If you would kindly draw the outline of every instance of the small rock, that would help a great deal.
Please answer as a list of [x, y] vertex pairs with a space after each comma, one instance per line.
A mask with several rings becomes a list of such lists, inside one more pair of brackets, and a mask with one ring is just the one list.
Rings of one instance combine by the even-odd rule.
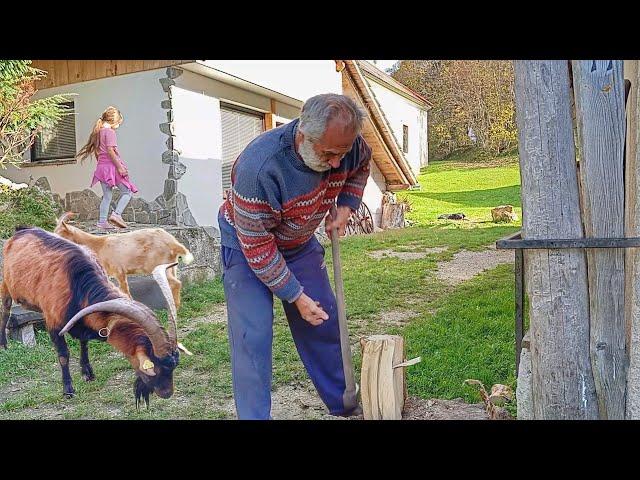
[[492, 209], [491, 212], [492, 218], [495, 223], [504, 222], [511, 223], [509, 222], [517, 221], [518, 217], [513, 211], [513, 205], [502, 205]]

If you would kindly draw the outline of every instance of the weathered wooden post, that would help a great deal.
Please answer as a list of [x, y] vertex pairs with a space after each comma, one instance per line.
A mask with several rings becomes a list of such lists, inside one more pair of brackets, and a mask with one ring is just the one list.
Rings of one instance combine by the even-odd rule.
[[[589, 303], [585, 254], [581, 249], [563, 249], [559, 250], [529, 250], [525, 252], [527, 287], [530, 304], [530, 321], [532, 372], [532, 398], [534, 419], [597, 419], [599, 415], [589, 347]], [[524, 239], [582, 238], [583, 234], [580, 212], [575, 150], [570, 104], [570, 83], [567, 61], [515, 61], [515, 89], [521, 173], [523, 220], [522, 234]]]
[[[640, 419], [640, 249], [627, 249], [625, 267], [626, 280], [625, 285], [626, 296], [627, 344], [629, 355], [629, 364], [627, 378], [627, 388], [626, 419]], [[625, 225], [625, 232], [628, 237], [640, 237], [640, 170], [640, 151], [636, 148], [640, 139], [639, 118], [640, 109], [638, 103], [640, 99], [637, 90], [640, 79], [640, 71], [637, 61], [627, 61], [625, 65], [626, 76], [631, 81], [631, 88], [627, 105], [628, 117], [628, 124], [625, 177], [625, 202], [626, 206]]]
[[[586, 237], [599, 238], [624, 238], [624, 172], [625, 114], [623, 61], [603, 60], [581, 60], [573, 62], [573, 81], [580, 146], [580, 172], [583, 222]], [[590, 341], [590, 353], [601, 419], [625, 419], [625, 400], [628, 363], [625, 342], [624, 300], [625, 296], [624, 275], [624, 250], [620, 249], [586, 249], [589, 292]]]

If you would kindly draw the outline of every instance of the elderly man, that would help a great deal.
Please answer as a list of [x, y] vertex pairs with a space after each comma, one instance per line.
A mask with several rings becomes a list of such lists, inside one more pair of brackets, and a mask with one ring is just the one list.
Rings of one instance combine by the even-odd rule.
[[[336, 300], [330, 285], [324, 258], [324, 249], [313, 234], [324, 218], [327, 232], [336, 227], [342, 236], [351, 212], [359, 207], [369, 172], [371, 150], [360, 134], [365, 113], [350, 98], [335, 94], [322, 94], [309, 99], [303, 106], [300, 118], [278, 128], [265, 132], [250, 143], [236, 160], [232, 173], [232, 190], [218, 212], [221, 235], [224, 291], [227, 303], [234, 397], [238, 419], [269, 419], [271, 407], [273, 294], [282, 301], [298, 353], [321, 398], [333, 415], [350, 416], [362, 411], [354, 400], [345, 400], [345, 372], [342, 357]], [[337, 215], [334, 219], [329, 212], [337, 197]]]

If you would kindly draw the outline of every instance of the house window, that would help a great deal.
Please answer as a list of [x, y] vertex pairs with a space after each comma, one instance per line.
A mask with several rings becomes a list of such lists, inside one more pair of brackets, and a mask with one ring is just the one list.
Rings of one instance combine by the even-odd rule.
[[409, 141], [408, 136], [409, 132], [409, 128], [407, 125], [403, 125], [403, 151], [404, 153], [408, 153], [409, 149]]
[[64, 102], [63, 106], [67, 111], [58, 122], [55, 126], [45, 129], [38, 134], [31, 148], [31, 162], [36, 162], [48, 160], [54, 160], [71, 159], [75, 157], [76, 153], [76, 144], [75, 113], [74, 102]]
[[231, 174], [233, 165], [238, 156], [250, 142], [264, 131], [264, 114], [233, 106], [223, 104], [221, 107], [222, 141], [222, 188], [224, 192], [231, 187]]

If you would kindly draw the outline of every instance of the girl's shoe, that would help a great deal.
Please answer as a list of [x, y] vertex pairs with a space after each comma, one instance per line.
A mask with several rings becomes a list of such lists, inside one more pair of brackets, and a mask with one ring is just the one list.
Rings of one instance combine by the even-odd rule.
[[97, 222], [96, 225], [99, 228], [103, 230], [114, 230], [115, 228], [109, 222], [105, 221], [103, 222]]
[[124, 221], [120, 215], [114, 212], [110, 215], [109, 220], [112, 223], [122, 228], [127, 228], [128, 226]]

